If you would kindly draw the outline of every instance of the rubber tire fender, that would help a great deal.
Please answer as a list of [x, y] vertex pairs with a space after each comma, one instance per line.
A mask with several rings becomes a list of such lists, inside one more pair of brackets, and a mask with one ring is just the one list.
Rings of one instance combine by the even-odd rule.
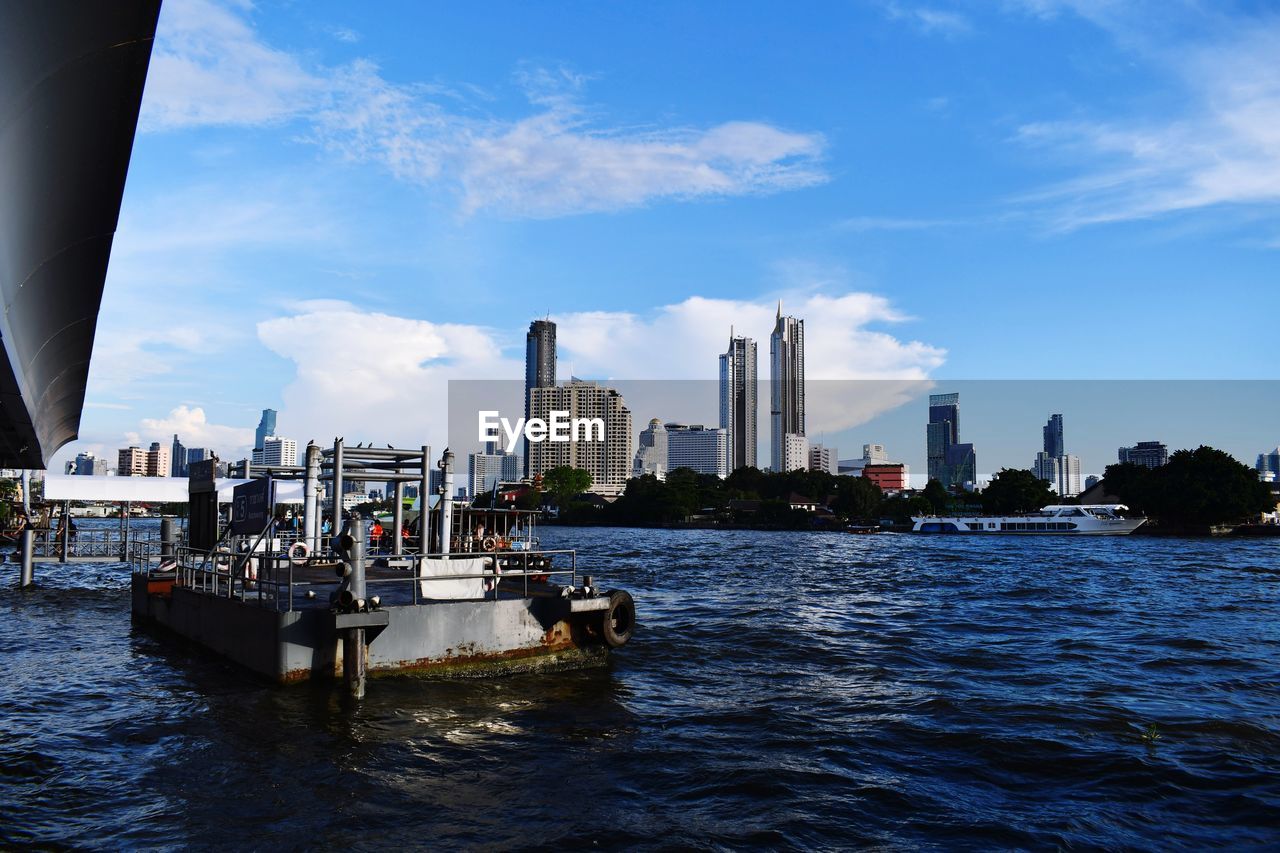
[[602, 635], [606, 644], [612, 648], [618, 648], [626, 644], [632, 636], [636, 621], [635, 605], [632, 596], [626, 590], [613, 590], [608, 593], [610, 606], [605, 610], [601, 624]]

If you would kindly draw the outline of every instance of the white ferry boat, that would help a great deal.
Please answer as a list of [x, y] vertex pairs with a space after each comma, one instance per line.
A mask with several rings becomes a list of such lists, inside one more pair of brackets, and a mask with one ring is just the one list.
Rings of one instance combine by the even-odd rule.
[[1121, 517], [1118, 513], [1128, 507], [1118, 504], [1092, 505], [1048, 505], [1038, 512], [1012, 516], [964, 516], [950, 517], [928, 516], [913, 517], [913, 532], [928, 533], [1048, 534], [1087, 535], [1128, 535], [1146, 522], [1145, 518], [1130, 519]]

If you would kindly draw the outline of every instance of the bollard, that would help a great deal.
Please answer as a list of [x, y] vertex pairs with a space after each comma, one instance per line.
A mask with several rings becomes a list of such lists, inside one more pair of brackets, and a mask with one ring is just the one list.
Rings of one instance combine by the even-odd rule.
[[160, 534], [161, 543], [160, 557], [162, 562], [176, 557], [176, 545], [177, 541], [176, 526], [176, 519], [165, 517], [161, 519]]
[[34, 584], [34, 569], [33, 554], [34, 534], [30, 527], [25, 527], [20, 534], [21, 561], [20, 578], [20, 587], [25, 588]]
[[[364, 609], [366, 597], [365, 568], [365, 528], [362, 518], [352, 517], [348, 521], [342, 536], [345, 562], [349, 571], [344, 584], [350, 603], [349, 612], [357, 612]], [[346, 628], [343, 638], [343, 662], [344, 680], [351, 696], [357, 699], [363, 698], [365, 692], [366, 664], [365, 629], [361, 627]]]

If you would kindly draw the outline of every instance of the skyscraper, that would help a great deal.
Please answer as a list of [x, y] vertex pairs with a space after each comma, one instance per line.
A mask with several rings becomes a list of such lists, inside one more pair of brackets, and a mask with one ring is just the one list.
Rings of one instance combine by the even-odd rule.
[[947, 449], [958, 442], [958, 393], [929, 395], [929, 421], [927, 427], [927, 475], [929, 480], [936, 480], [944, 485], [949, 485], [949, 477], [946, 470], [946, 461]]
[[1043, 429], [1043, 451], [1037, 454], [1032, 470], [1038, 478], [1049, 483], [1061, 497], [1074, 497], [1082, 491], [1080, 471], [1081, 467], [1079, 457], [1067, 454], [1065, 448], [1063, 418], [1062, 414], [1052, 414]]
[[[804, 325], [802, 320], [782, 315], [779, 301], [775, 325], [770, 340], [771, 366], [771, 470], [786, 471], [808, 468], [807, 443], [788, 440], [789, 436], [805, 437]], [[791, 458], [795, 452], [801, 452], [800, 458]]]
[[255, 433], [255, 443], [253, 449], [258, 450], [263, 449], [266, 437], [276, 435], [276, 427], [277, 411], [270, 409], [264, 409], [258, 426]]
[[[531, 416], [532, 389], [537, 388], [554, 387], [556, 383], [556, 324], [549, 320], [534, 320], [530, 325], [526, 338], [526, 369], [524, 395], [524, 415], [527, 422]], [[523, 467], [526, 476], [532, 476], [530, 465], [530, 447], [526, 441], [523, 453]]]
[[1056, 458], [1065, 455], [1063, 420], [1063, 414], [1052, 414], [1043, 429], [1043, 450], [1049, 457]]
[[752, 338], [731, 335], [728, 350], [719, 356], [720, 368], [720, 407], [719, 426], [727, 432], [727, 469], [731, 472], [740, 468], [757, 466], [757, 347]]
[[186, 458], [186, 449], [180, 441], [178, 435], [174, 433], [170, 457], [170, 469], [169, 476], [179, 477], [187, 475]]

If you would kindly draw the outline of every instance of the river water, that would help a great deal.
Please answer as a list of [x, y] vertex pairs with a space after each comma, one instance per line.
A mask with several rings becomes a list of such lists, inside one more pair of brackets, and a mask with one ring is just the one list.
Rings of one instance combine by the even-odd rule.
[[372, 681], [365, 701], [354, 705], [333, 688], [267, 686], [233, 666], [130, 627], [126, 573], [115, 565], [39, 565], [36, 590], [16, 590], [17, 566], [4, 565], [0, 602], [0, 845], [235, 848], [542, 847], [783, 847], [1002, 848], [1280, 845], [1280, 542], [1142, 538], [1088, 539], [580, 529], [545, 529], [543, 544], [574, 548], [599, 581], [633, 591], [640, 615], [637, 632], [607, 670], [450, 683], [395, 678]]

